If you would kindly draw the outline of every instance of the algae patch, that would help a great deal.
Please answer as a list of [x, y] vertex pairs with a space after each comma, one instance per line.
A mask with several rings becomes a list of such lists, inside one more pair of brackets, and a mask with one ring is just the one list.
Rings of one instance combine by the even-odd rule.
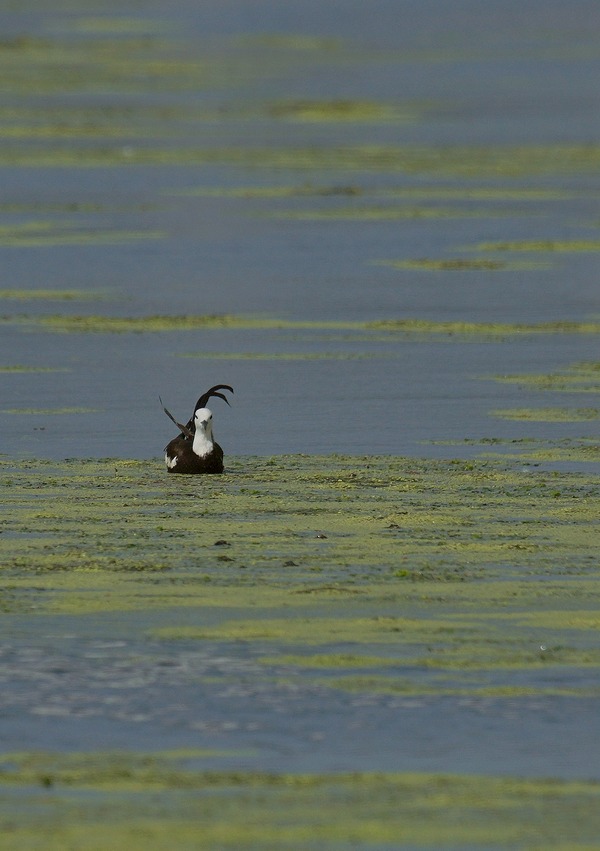
[[485, 242], [477, 246], [477, 250], [486, 251], [534, 252], [563, 252], [567, 253], [578, 252], [595, 252], [600, 251], [600, 240], [580, 240], [528, 240], [505, 242]]
[[295, 122], [318, 123], [324, 122], [331, 123], [415, 122], [420, 116], [418, 109], [371, 101], [363, 100], [337, 99], [339, 100], [296, 100], [282, 101], [271, 104], [268, 108], [268, 114], [274, 118]]
[[377, 265], [382, 265], [401, 270], [410, 271], [445, 272], [482, 271], [486, 272], [532, 270], [546, 267], [540, 263], [511, 263], [501, 260], [454, 258], [442, 259], [434, 259], [420, 258], [422, 259], [398, 260], [387, 260], [375, 261]]
[[55, 289], [40, 289], [0, 289], [0, 300], [19, 301], [69, 301], [92, 300], [102, 298], [102, 294], [96, 291], [72, 289], [59, 290]]
[[377, 353], [346, 351], [342, 352], [239, 352], [199, 351], [201, 352], [187, 352], [178, 354], [178, 357], [221, 360], [298, 361], [343, 360], [361, 360], [380, 357], [387, 358], [391, 356], [389, 352]]
[[74, 315], [63, 314], [43, 315], [19, 314], [0, 316], [0, 324], [39, 327], [51, 332], [62, 333], [150, 333], [195, 330], [199, 329], [240, 330], [245, 329], [305, 331], [360, 332], [378, 341], [400, 335], [416, 339], [435, 336], [450, 341], [454, 339], [487, 339], [498, 340], [515, 336], [543, 335], [600, 335], [600, 321], [561, 321], [534, 323], [506, 323], [451, 321], [436, 321], [414, 318], [404, 318], [366, 321], [346, 320], [293, 320], [268, 316], [238, 315], [233, 314], [179, 315], [164, 314], [144, 316]]
[[45, 373], [58, 372], [68, 372], [68, 368], [64, 368], [30, 365], [15, 364], [11, 365], [0, 365], [0, 373], [9, 374]]
[[2, 413], [22, 415], [30, 415], [34, 416], [47, 415], [62, 415], [81, 414], [96, 413], [100, 409], [85, 407], [64, 407], [62, 408], [19, 408], [1, 409]]
[[[525, 847], [532, 836], [547, 849], [564, 849], [561, 837], [569, 835], [571, 848], [594, 848], [600, 828], [599, 787], [594, 782], [405, 772], [306, 773], [302, 774], [202, 769], [202, 754], [88, 752], [72, 755], [9, 753], [4, 756], [0, 779], [0, 805], [11, 849], [18, 851], [37, 846], [42, 836], [44, 848], [57, 851], [71, 845], [83, 851], [126, 847], [135, 851], [152, 847], [227, 849], [303, 848], [318, 844], [319, 848], [403, 846], [445, 849], [460, 847]], [[14, 807], [16, 793], [20, 793], [19, 806]]]
[[596, 408], [531, 408], [521, 408], [517, 409], [504, 409], [494, 410], [490, 412], [492, 416], [503, 419], [522, 421], [545, 422], [583, 422], [596, 420], [600, 418], [600, 410]]
[[593, 394], [600, 392], [600, 362], [594, 361], [574, 363], [559, 371], [552, 373], [505, 375], [494, 376], [494, 380], [502, 383], [517, 384], [529, 389], [566, 393]]
[[18, 247], [27, 248], [78, 245], [103, 245], [124, 244], [139, 240], [152, 240], [164, 238], [165, 233], [157, 231], [106, 230], [90, 228], [85, 229], [70, 223], [43, 221], [24, 223], [20, 225], [0, 226], [0, 245], [8, 247]]
[[[264, 650], [267, 656], [299, 656], [306, 647], [336, 670], [345, 658], [378, 657], [383, 665], [401, 666], [411, 689], [436, 688], [435, 672], [450, 671], [460, 680], [443, 687], [461, 689], [460, 672], [484, 671], [490, 690], [517, 685], [501, 678], [554, 665], [564, 671], [600, 667], [594, 619], [582, 614], [577, 631], [552, 613], [569, 605], [573, 617], [600, 603], [597, 575], [599, 487], [595, 476], [563, 472], [525, 471], [506, 462], [417, 460], [382, 456], [283, 457], [230, 459], [226, 475], [173, 481], [158, 462], [88, 461], [0, 463], [0, 485], [4, 505], [0, 551], [8, 605], [16, 611], [81, 615], [104, 611], [223, 610], [219, 623], [167, 623], [153, 630], [154, 637], [167, 642], [243, 642]], [[542, 644], [555, 648], [551, 657], [539, 650]], [[547, 620], [533, 618], [534, 612], [546, 612]], [[533, 681], [526, 686], [533, 694], [540, 686]]]

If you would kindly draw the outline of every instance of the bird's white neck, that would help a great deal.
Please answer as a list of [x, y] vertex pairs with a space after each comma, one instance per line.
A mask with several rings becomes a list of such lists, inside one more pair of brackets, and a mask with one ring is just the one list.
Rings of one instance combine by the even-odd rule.
[[214, 446], [212, 431], [211, 413], [206, 409], [201, 409], [196, 412], [195, 421], [195, 432], [193, 442], [193, 452], [200, 457], [206, 456], [213, 450]]

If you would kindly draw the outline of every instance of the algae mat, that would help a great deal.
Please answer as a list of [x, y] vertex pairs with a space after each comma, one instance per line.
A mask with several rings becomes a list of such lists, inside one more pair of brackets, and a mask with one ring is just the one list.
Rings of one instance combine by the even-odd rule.
[[600, 583], [598, 579], [598, 482], [596, 476], [526, 467], [516, 461], [435, 461], [382, 456], [293, 456], [231, 458], [225, 476], [169, 477], [157, 460], [2, 461], [0, 477], [4, 506], [0, 550], [3, 569], [0, 675], [3, 684], [0, 780], [0, 822], [11, 849], [54, 848], [159, 847], [196, 848], [411, 848], [595, 848], [597, 844]]
[[179, 849], [384, 848], [489, 848], [598, 849], [600, 787], [596, 784], [410, 774], [270, 775], [201, 771], [198, 756], [168, 753], [139, 758], [120, 754], [77, 756], [71, 758], [8, 756], [0, 770], [4, 787], [0, 801], [10, 806], [19, 790], [29, 787], [34, 815], [25, 824], [18, 809], [4, 823], [4, 838], [14, 850], [34, 847], [42, 827], [46, 849], [78, 848], [84, 851], [103, 851], [107, 848], [175, 848]]
[[[151, 630], [153, 638], [169, 642], [242, 642], [268, 649], [267, 666], [278, 662], [277, 649], [287, 666], [324, 670], [386, 666], [379, 681], [366, 679], [363, 686], [413, 693], [439, 692], [438, 674], [450, 677], [441, 692], [504, 693], [511, 684], [493, 679], [510, 671], [567, 670], [599, 667], [600, 585], [598, 581], [598, 511], [600, 486], [596, 475], [542, 470], [492, 461], [439, 461], [377, 456], [296, 456], [231, 458], [226, 474], [218, 477], [167, 476], [158, 461], [90, 460], [3, 462], [0, 468], [4, 507], [0, 551], [3, 567], [2, 605], [6, 615], [90, 617], [105, 613], [190, 610], [185, 625], [177, 615]], [[461, 677], [470, 670], [481, 674], [476, 686]], [[218, 621], [208, 623], [202, 613], [218, 608]], [[332, 681], [335, 686], [360, 688], [360, 681]], [[388, 665], [403, 666], [403, 676], [389, 675]], [[538, 693], [534, 680], [516, 690]]]

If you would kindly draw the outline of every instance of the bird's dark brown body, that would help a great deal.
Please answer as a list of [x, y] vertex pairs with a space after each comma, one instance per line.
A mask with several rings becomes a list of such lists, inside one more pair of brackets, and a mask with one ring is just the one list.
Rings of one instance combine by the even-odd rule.
[[165, 449], [165, 457], [168, 473], [195, 474], [220, 474], [224, 471], [223, 458], [223, 451], [220, 445], [214, 442], [212, 451], [204, 456], [199, 456], [194, 452], [192, 439], [182, 435], [180, 435], [169, 442]]

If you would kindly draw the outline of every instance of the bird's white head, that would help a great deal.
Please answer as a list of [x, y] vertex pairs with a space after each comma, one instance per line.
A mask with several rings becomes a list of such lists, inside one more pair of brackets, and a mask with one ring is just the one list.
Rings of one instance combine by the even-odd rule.
[[207, 408], [202, 407], [196, 410], [194, 414], [194, 419], [195, 431], [193, 443], [193, 451], [198, 455], [202, 457], [212, 451], [214, 444], [212, 430], [212, 412]]

